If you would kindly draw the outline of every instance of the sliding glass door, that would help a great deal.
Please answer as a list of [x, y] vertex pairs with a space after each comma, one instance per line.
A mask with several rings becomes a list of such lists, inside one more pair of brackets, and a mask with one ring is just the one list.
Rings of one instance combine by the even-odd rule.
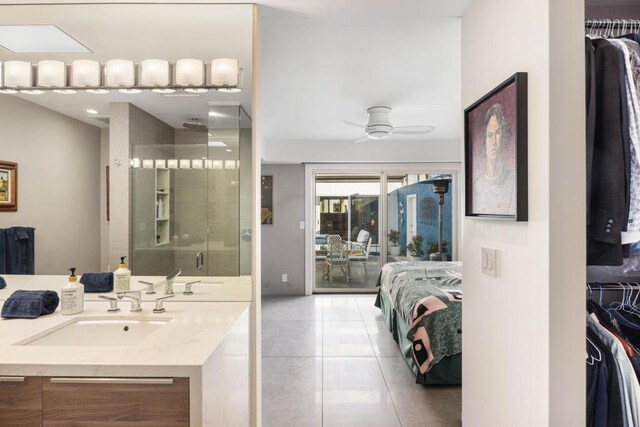
[[410, 166], [393, 167], [386, 165], [368, 169], [366, 165], [352, 165], [340, 169], [327, 165], [307, 165], [307, 181], [311, 191], [307, 206], [310, 225], [307, 241], [307, 292], [375, 292], [378, 276], [383, 265], [389, 262], [410, 261], [436, 261], [457, 259], [457, 234], [458, 182], [459, 164]]

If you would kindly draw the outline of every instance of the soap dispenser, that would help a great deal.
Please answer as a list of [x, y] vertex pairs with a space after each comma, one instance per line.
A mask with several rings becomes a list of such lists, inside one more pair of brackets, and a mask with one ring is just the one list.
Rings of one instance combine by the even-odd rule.
[[75, 273], [76, 268], [73, 267], [68, 269], [71, 273], [66, 284], [61, 291], [61, 311], [63, 315], [71, 315], [81, 313], [84, 308], [84, 286], [78, 282]]
[[130, 285], [131, 271], [126, 268], [125, 260], [126, 256], [123, 256], [119, 265], [119, 268], [113, 273], [114, 277], [114, 292], [118, 293], [130, 291]]

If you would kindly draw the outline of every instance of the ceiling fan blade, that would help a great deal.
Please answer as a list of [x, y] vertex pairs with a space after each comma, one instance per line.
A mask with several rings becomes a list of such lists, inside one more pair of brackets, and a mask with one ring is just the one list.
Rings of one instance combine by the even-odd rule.
[[366, 125], [364, 125], [349, 121], [345, 121], [343, 120], [342, 122], [347, 125], [363, 129], [366, 128]]
[[399, 127], [394, 127], [392, 133], [395, 134], [415, 135], [431, 133], [435, 128], [434, 126], [401, 126]]
[[359, 139], [355, 141], [354, 140], [354, 144], [358, 144], [366, 142], [368, 142], [372, 141], [372, 139], [368, 137], [364, 137], [364, 138]]

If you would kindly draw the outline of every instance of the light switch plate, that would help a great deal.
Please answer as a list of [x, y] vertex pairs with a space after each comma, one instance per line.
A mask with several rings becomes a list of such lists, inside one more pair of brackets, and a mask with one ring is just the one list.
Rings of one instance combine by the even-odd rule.
[[305, 228], [305, 223], [304, 221], [300, 221], [299, 224], [299, 228], [302, 230], [306, 229]]
[[282, 274], [282, 282], [287, 282], [288, 280], [288, 275], [286, 274]]
[[482, 248], [482, 271], [483, 273], [493, 277], [497, 277], [497, 250], [488, 248]]

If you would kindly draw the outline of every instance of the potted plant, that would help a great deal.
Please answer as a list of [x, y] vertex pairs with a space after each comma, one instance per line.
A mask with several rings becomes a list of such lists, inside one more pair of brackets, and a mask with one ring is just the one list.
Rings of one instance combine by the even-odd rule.
[[396, 256], [396, 257], [400, 255], [400, 246], [398, 245], [399, 239], [399, 231], [394, 229], [391, 229], [388, 233], [388, 239], [390, 244], [389, 247], [389, 254], [392, 256]]
[[438, 241], [430, 241], [427, 246], [427, 251], [429, 255], [429, 260], [434, 261], [446, 261], [447, 259], [446, 253], [448, 252], [448, 243], [445, 239], [442, 242], [442, 253], [439, 253], [438, 248]]
[[407, 246], [407, 249], [410, 255], [410, 259], [413, 261], [420, 261], [424, 259], [424, 254], [423, 245], [424, 239], [422, 235], [417, 234], [413, 236], [411, 240]]

